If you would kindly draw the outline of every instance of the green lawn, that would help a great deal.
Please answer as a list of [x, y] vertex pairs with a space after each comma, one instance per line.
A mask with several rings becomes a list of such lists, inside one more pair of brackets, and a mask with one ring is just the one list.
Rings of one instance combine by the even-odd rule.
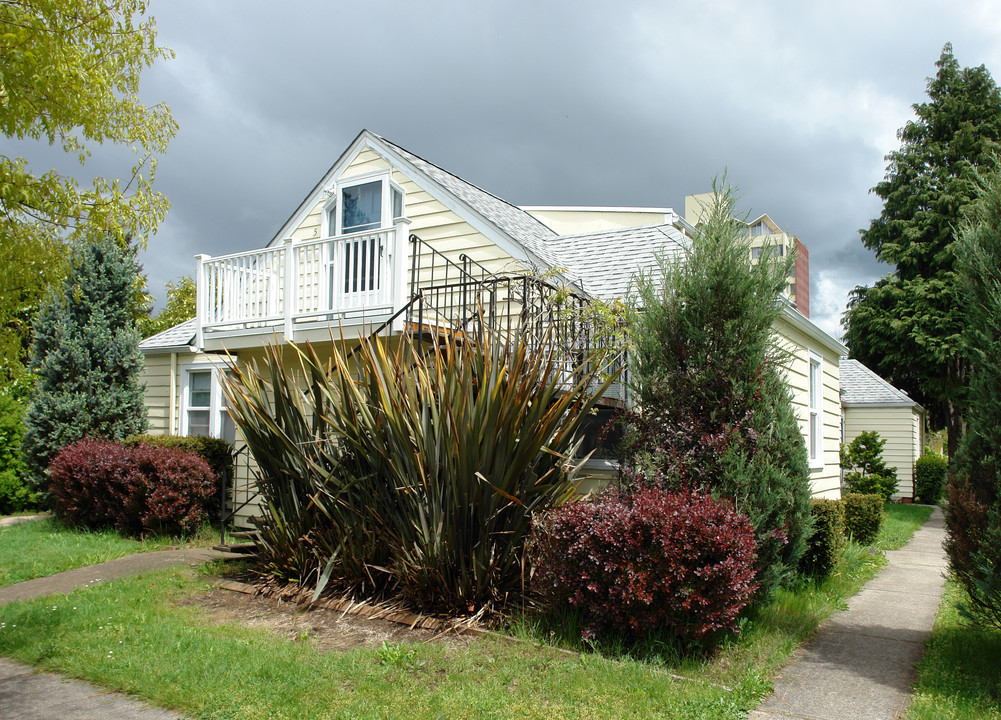
[[0, 653], [59, 673], [87, 679], [199, 718], [546, 718], [702, 718], [727, 720], [744, 717], [770, 689], [769, 679], [803, 640], [886, 563], [882, 551], [898, 544], [906, 526], [917, 527], [926, 510], [912, 507], [892, 514], [875, 548], [849, 544], [835, 575], [820, 586], [805, 581], [795, 590], [784, 590], [712, 658], [679, 659], [667, 648], [645, 647], [637, 660], [616, 647], [577, 655], [549, 645], [553, 638], [536, 633], [527, 623], [518, 632], [529, 640], [515, 643], [484, 637], [465, 649], [448, 649], [439, 645], [418, 645], [322, 654], [307, 641], [291, 642], [265, 632], [205, 621], [192, 608], [175, 606], [174, 600], [206, 589], [205, 580], [177, 568], [87, 588], [66, 596], [10, 605], [0, 610]]
[[0, 529], [0, 586], [7, 585], [80, 567], [99, 563], [137, 553], [183, 546], [208, 545], [218, 540], [212, 529], [206, 528], [198, 535], [188, 539], [168, 538], [152, 538], [141, 541], [125, 538], [113, 531], [89, 531], [66, 527], [54, 519], [43, 519]]
[[919, 667], [919, 677], [907, 717], [911, 720], [1001, 720], [1001, 629], [980, 629], [973, 627], [962, 618], [958, 610], [965, 597], [965, 591], [957, 582], [950, 581], [930, 639], [927, 645], [927, 652]]

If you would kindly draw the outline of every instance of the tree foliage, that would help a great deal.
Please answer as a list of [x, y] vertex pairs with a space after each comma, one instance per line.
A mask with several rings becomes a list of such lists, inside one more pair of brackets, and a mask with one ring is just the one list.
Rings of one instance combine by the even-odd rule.
[[196, 287], [194, 280], [191, 276], [181, 276], [176, 282], [172, 281], [165, 283], [167, 299], [166, 306], [155, 316], [142, 318], [139, 323], [139, 329], [142, 337], [149, 337], [195, 317]]
[[738, 510], [750, 516], [758, 545], [758, 581], [765, 596], [796, 569], [811, 525], [806, 447], [781, 372], [783, 357], [771, 330], [781, 311], [778, 296], [784, 289], [792, 260], [768, 252], [752, 267], [746, 225], [733, 217], [735, 198], [729, 189], [716, 195], [708, 217], [693, 240], [690, 254], [678, 262], [663, 261], [659, 273], [641, 276], [637, 284], [639, 310], [633, 328], [633, 380], [640, 410], [634, 415], [629, 462], [640, 471], [641, 481], [733, 499]]
[[878, 494], [888, 501], [897, 488], [897, 468], [888, 467], [882, 455], [886, 440], [880, 437], [877, 431], [860, 432], [850, 443], [841, 445], [841, 466], [845, 473], [843, 482], [849, 493]]
[[962, 228], [957, 252], [962, 281], [965, 334], [971, 366], [968, 424], [949, 482], [946, 520], [948, 535], [946, 545], [953, 571], [969, 592], [972, 614], [982, 620], [1001, 628], [1001, 175], [994, 173], [982, 183], [978, 202]]
[[139, 377], [144, 364], [138, 347], [139, 337], [134, 322], [134, 286], [138, 268], [134, 248], [123, 249], [113, 237], [93, 242], [80, 241], [62, 290], [47, 297], [36, 319], [31, 369], [38, 376], [29, 400], [22, 443], [27, 474], [38, 487], [44, 486], [46, 467], [61, 447], [86, 437], [122, 439], [145, 431], [146, 423], [143, 388]]
[[937, 74], [927, 82], [928, 102], [914, 105], [916, 118], [899, 131], [900, 149], [889, 153], [886, 177], [872, 191], [885, 202], [881, 214], [861, 233], [863, 245], [875, 252], [878, 259], [894, 266], [894, 272], [872, 286], [854, 289], [844, 321], [846, 342], [854, 356], [930, 409], [933, 422], [948, 428], [950, 451], [954, 452], [959, 438], [966, 383], [963, 325], [955, 263], [955, 227], [974, 198], [976, 168], [990, 165], [1001, 136], [1001, 92], [985, 67], [961, 68], [947, 43], [937, 64]]
[[152, 190], [156, 159], [176, 132], [176, 125], [166, 105], [145, 106], [138, 97], [141, 70], [174, 54], [156, 44], [155, 20], [142, 18], [148, 8], [145, 0], [7, 0], [0, 4], [0, 127], [9, 139], [41, 141], [56, 145], [85, 165], [94, 144], [122, 144], [131, 148], [138, 158], [123, 180], [96, 177], [89, 188], [53, 170], [39, 175], [30, 169], [25, 159], [0, 155], [0, 234], [8, 243], [57, 235], [74, 239], [95, 231], [123, 240], [128, 235], [144, 239], [155, 231], [167, 208], [166, 198]]

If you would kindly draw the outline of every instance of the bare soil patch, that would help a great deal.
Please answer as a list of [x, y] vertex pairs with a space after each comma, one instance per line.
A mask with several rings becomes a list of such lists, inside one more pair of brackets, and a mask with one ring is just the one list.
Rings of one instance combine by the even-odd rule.
[[250, 595], [221, 588], [215, 588], [205, 593], [187, 597], [178, 604], [197, 608], [210, 621], [240, 624], [248, 627], [263, 629], [294, 642], [309, 642], [318, 650], [324, 652], [341, 652], [357, 648], [373, 649], [381, 647], [383, 642], [390, 644], [435, 642], [458, 648], [468, 646], [476, 638], [448, 632], [414, 629], [386, 620], [364, 618], [324, 608], [311, 608], [273, 596]]

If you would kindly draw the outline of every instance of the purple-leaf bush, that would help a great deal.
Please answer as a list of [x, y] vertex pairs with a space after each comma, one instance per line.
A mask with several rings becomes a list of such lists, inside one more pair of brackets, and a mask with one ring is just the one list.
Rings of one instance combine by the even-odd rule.
[[49, 466], [49, 488], [54, 511], [58, 517], [72, 524], [95, 528], [113, 527], [126, 534], [137, 535], [151, 532], [177, 534], [195, 532], [207, 519], [206, 507], [215, 495], [215, 477], [206, 462], [192, 452], [144, 445], [129, 448], [106, 440], [84, 439], [61, 449]]
[[720, 630], [736, 631], [738, 617], [756, 591], [754, 531], [747, 517], [735, 511], [729, 501], [718, 501], [706, 495], [650, 488], [628, 493], [612, 489], [595, 498], [567, 504], [538, 516], [534, 529], [536, 571], [532, 581], [544, 604], [555, 610], [574, 609], [580, 613], [585, 640], [616, 632], [636, 639], [657, 630], [672, 633], [683, 643], [697, 642]]

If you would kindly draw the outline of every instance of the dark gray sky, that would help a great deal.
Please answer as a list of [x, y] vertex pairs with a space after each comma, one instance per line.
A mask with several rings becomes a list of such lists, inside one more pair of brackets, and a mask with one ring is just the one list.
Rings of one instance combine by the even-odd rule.
[[696, 2], [484, 1], [336, 3], [151, 0], [162, 43], [175, 50], [177, 58], [145, 72], [143, 96], [168, 103], [181, 129], [158, 167], [157, 187], [171, 199], [171, 211], [143, 257], [152, 287], [161, 295], [163, 282], [193, 272], [195, 253], [219, 254], [262, 247], [359, 131], [365, 127], [515, 204], [669, 206], [683, 213], [685, 193], [708, 191], [711, 178], [725, 169], [742, 194], [741, 208], [755, 215], [766, 211], [780, 226], [800, 236], [810, 249], [812, 318], [836, 334], [849, 288], [870, 283], [886, 272], [861, 245], [857, 232], [879, 213], [879, 200], [867, 192], [885, 174], [885, 154], [897, 147], [896, 130], [912, 117], [911, 103], [920, 102], [944, 43], [950, 40], [963, 66], [986, 65], [998, 78], [1001, 71], [1001, 3], [986, 1], [869, 0], [865, 2]]

